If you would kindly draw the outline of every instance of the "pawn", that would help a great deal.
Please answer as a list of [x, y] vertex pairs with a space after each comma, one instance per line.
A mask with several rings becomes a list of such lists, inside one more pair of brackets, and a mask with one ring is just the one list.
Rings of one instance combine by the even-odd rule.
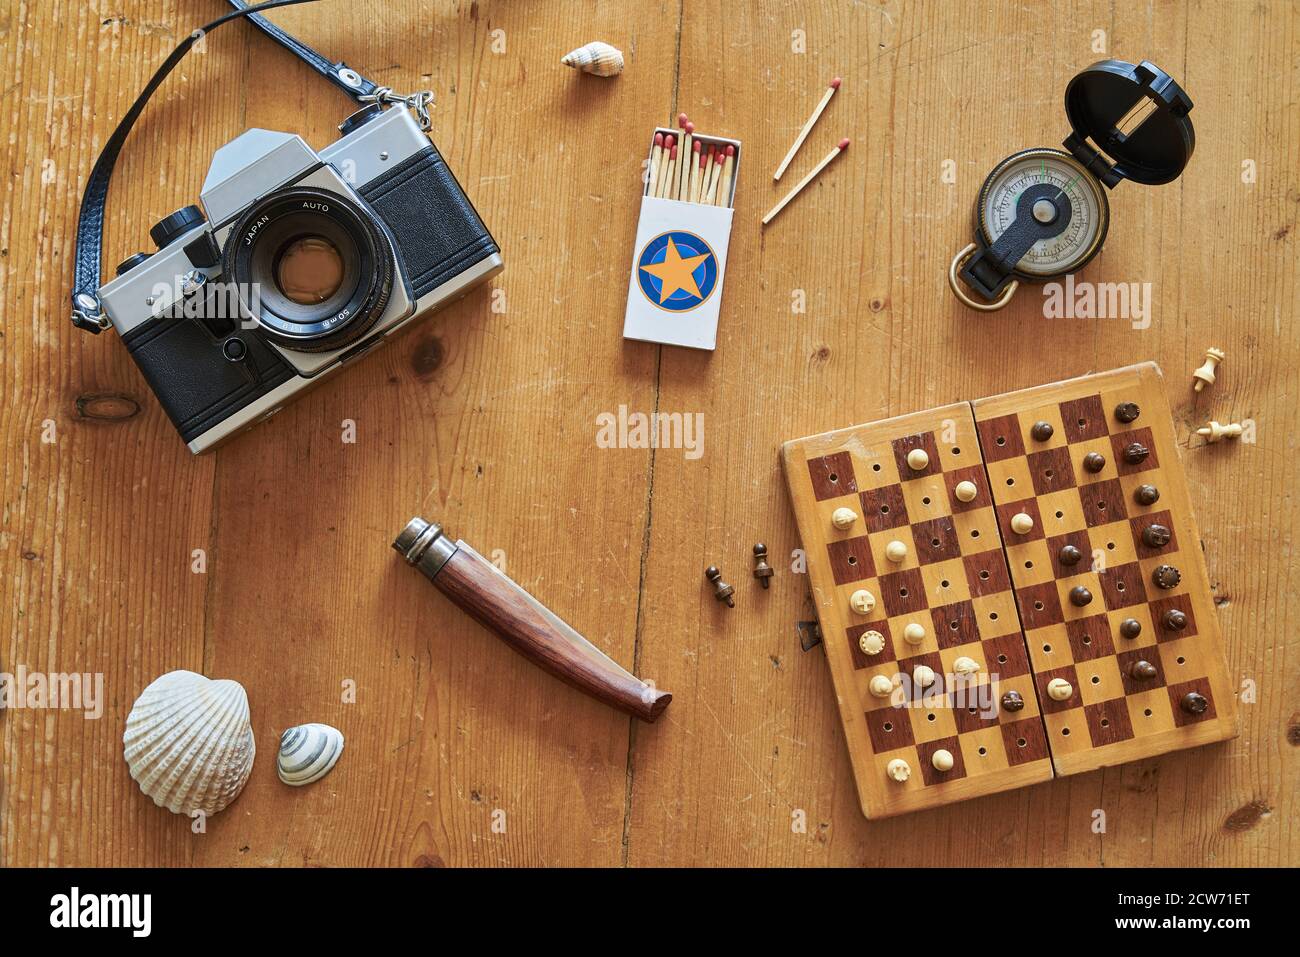
[[1142, 484], [1134, 491], [1134, 499], [1139, 505], [1148, 506], [1155, 504], [1159, 498], [1159, 491], [1155, 486], [1148, 484]]
[[1145, 660], [1137, 660], [1132, 665], [1129, 671], [1130, 677], [1136, 680], [1148, 680], [1156, 677], [1158, 673], [1156, 666], [1150, 662]]
[[1072, 566], [1078, 563], [1082, 557], [1082, 553], [1080, 549], [1073, 545], [1068, 544], [1063, 546], [1058, 554], [1058, 559], [1061, 564], [1065, 566]]
[[975, 483], [967, 480], [964, 480], [957, 483], [954, 489], [954, 495], [961, 503], [968, 503], [974, 500], [978, 494], [978, 488]]
[[1105, 456], [1096, 451], [1087, 453], [1082, 462], [1084, 468], [1087, 472], [1095, 474], [1100, 472], [1105, 468], [1106, 462]]
[[1049, 422], [1043, 421], [1039, 421], [1034, 423], [1031, 429], [1031, 436], [1035, 441], [1044, 442], [1050, 439], [1054, 431], [1053, 427]]
[[1120, 623], [1119, 630], [1121, 637], [1132, 640], [1137, 638], [1141, 633], [1142, 628], [1141, 624], [1137, 619], [1131, 618], [1127, 618]]
[[1076, 607], [1083, 607], [1091, 603], [1093, 599], [1093, 594], [1087, 587], [1079, 585], [1072, 588], [1069, 593], [1070, 603]]
[[907, 454], [906, 459], [908, 466], [915, 471], [921, 471], [927, 468], [930, 460], [927, 452], [923, 449], [919, 448], [914, 448]]
[[1026, 513], [1021, 512], [1014, 515], [1010, 521], [1010, 526], [1013, 532], [1022, 535], [1029, 533], [1034, 528], [1034, 522], [1032, 517]]
[[890, 562], [899, 563], [903, 561], [907, 555], [907, 547], [905, 543], [899, 540], [892, 540], [886, 545], [885, 552], [885, 556]]
[[774, 575], [774, 570], [767, 561], [768, 548], [764, 543], [758, 543], [753, 546], [755, 565], [752, 576], [760, 581], [761, 585], [765, 590], [769, 588], [769, 579]]
[[1223, 438], [1240, 438], [1244, 430], [1242, 425], [1238, 423], [1221, 424], [1216, 421], [1212, 420], [1205, 426], [1197, 429], [1197, 434], [1204, 437], [1211, 443], [1216, 442]]
[[716, 565], [712, 565], [707, 568], [705, 573], [707, 578], [714, 586], [714, 596], [718, 601], [726, 603], [728, 607], [734, 608], [734, 587], [722, 581], [720, 571]]
[[1216, 380], [1216, 367], [1225, 357], [1223, 350], [1212, 347], [1207, 349], [1205, 363], [1193, 372], [1194, 381], [1194, 390], [1199, 393], [1205, 386], [1212, 385]]
[[931, 758], [931, 762], [934, 769], [941, 772], [945, 772], [952, 769], [955, 762], [952, 753], [946, 749], [938, 749], [933, 754]]

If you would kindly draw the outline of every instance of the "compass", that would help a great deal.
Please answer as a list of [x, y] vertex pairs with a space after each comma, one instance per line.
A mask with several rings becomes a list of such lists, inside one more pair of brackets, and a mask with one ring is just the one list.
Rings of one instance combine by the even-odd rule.
[[1005, 307], [1022, 282], [1043, 282], [1080, 270], [1100, 251], [1111, 223], [1107, 191], [1124, 179], [1151, 185], [1171, 182], [1181, 174], [1193, 151], [1196, 137], [1189, 117], [1192, 102], [1174, 79], [1147, 60], [1137, 65], [1117, 60], [1103, 60], [1088, 67], [1071, 80], [1065, 92], [1065, 108], [1073, 131], [1062, 144], [1066, 149], [1030, 148], [1006, 157], [986, 176], [975, 205], [975, 240], [955, 255], [949, 270], [949, 283], [955, 295], [967, 306], [984, 312]]

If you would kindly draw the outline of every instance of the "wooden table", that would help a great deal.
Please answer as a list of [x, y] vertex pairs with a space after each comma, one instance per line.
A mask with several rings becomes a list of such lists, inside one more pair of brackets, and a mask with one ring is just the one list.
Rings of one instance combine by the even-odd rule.
[[[6, 92], [3, 263], [0, 667], [104, 674], [104, 717], [25, 708], [0, 715], [0, 865], [444, 865], [1295, 865], [1300, 725], [1296, 586], [1300, 136], [1296, 98], [1300, 11], [1293, 2], [1026, 5], [1021, 3], [608, 3], [590, 15], [567, 3], [319, 3], [275, 16], [305, 39], [396, 88], [437, 91], [434, 138], [504, 249], [505, 274], [215, 455], [191, 458], [116, 337], [77, 333], [66, 319], [75, 213], [85, 177], [104, 140], [154, 67], [191, 27], [223, 12], [217, 0], [75, 4], [11, 3], [0, 18]], [[880, 823], [861, 818], [822, 651], [801, 652], [794, 625], [812, 617], [805, 578], [788, 570], [797, 539], [777, 457], [784, 439], [1150, 358], [1165, 368], [1181, 436], [1206, 420], [1256, 420], [1257, 444], [1187, 442], [1184, 454], [1233, 669], [1252, 693], [1238, 740]], [[1109, 243], [1081, 280], [1151, 283], [1150, 328], [1123, 319], [1047, 320], [1034, 287], [997, 315], [977, 316], [955, 304], [944, 279], [951, 255], [969, 240], [971, 207], [985, 171], [1015, 148], [1058, 144], [1068, 131], [1061, 96], [1072, 74], [1102, 56], [1154, 59], [1190, 91], [1199, 144], [1184, 178], [1166, 187], [1116, 187]], [[211, 35], [165, 86], [130, 140], [109, 200], [107, 268], [146, 243], [149, 225], [196, 196], [213, 150], [250, 126], [297, 131], [318, 148], [332, 141], [349, 103], [261, 35], [237, 23]], [[718, 349], [710, 355], [620, 339], [646, 130], [686, 109], [702, 129], [745, 142]], [[622, 663], [676, 694], [658, 725], [637, 724], [547, 677], [459, 613], [388, 548], [393, 535], [415, 513], [443, 521]], [[244, 683], [261, 752], [244, 794], [201, 833], [142, 797], [121, 759], [122, 724], [134, 698], [158, 674], [181, 667]], [[798, 174], [846, 134], [852, 149], [764, 233], [757, 220], [779, 194], [768, 178], [826, 82], [837, 73], [846, 81], [791, 170]], [[597, 415], [644, 411], [704, 413], [704, 452], [597, 447]], [[324, 782], [296, 791], [276, 781], [273, 752], [281, 729], [305, 721], [328, 721], [347, 734], [346, 755]], [[604, 81], [559, 66], [565, 51], [599, 37], [626, 51], [626, 73]], [[1218, 385], [1195, 397], [1188, 376], [1210, 344], [1227, 350]], [[734, 611], [715, 603], [701, 571], [715, 561], [738, 589]], [[750, 547], [768, 542], [778, 571], [767, 593], [750, 578]]]

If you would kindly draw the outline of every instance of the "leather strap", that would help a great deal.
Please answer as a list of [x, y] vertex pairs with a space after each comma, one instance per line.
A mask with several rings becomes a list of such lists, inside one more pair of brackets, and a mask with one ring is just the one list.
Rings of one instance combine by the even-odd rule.
[[235, 10], [194, 31], [177, 46], [153, 75], [107, 141], [88, 177], [79, 214], [74, 262], [74, 285], [72, 295], [72, 322], [77, 327], [97, 334], [110, 324], [101, 307], [97, 293], [100, 283], [103, 227], [108, 188], [116, 161], [126, 138], [153, 93], [197, 41], [221, 25], [235, 19], [246, 18], [360, 103], [402, 100], [420, 112], [422, 123], [426, 121], [425, 107], [429, 101], [420, 94], [406, 98], [393, 96], [391, 90], [376, 85], [342, 63], [333, 63], [270, 22], [259, 11], [315, 0], [272, 0], [251, 7], [240, 0], [230, 0]]

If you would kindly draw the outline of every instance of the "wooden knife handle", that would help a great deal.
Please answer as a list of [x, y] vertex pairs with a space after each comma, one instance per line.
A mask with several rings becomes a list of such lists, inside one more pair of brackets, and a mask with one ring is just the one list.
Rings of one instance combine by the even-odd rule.
[[656, 720], [671, 701], [671, 693], [657, 689], [625, 671], [463, 542], [457, 542], [457, 548], [431, 580], [451, 601], [507, 642], [512, 648], [563, 681], [612, 706], [650, 723]]

